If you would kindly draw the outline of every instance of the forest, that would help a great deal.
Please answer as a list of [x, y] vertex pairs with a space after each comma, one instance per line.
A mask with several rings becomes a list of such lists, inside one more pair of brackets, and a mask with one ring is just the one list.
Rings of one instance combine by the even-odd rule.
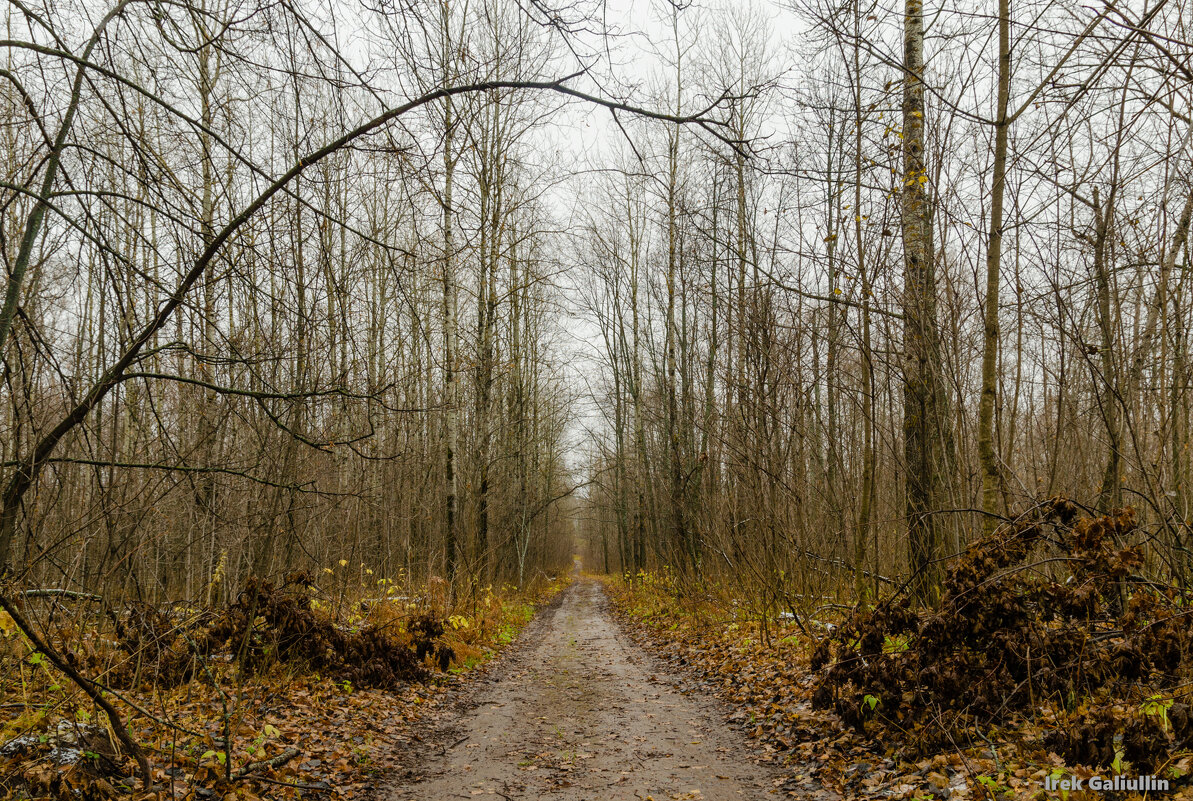
[[1193, 351], [1193, 9], [1186, 1], [858, 0], [7, 0], [0, 69], [0, 370], [0, 799], [593, 798], [1193, 798]]

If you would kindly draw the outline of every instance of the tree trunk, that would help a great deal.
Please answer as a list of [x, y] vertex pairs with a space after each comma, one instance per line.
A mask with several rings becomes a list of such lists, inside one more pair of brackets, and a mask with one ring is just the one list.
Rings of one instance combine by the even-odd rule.
[[454, 584], [458, 565], [457, 481], [455, 460], [458, 448], [459, 408], [458, 386], [456, 373], [457, 327], [457, 300], [455, 282], [455, 247], [453, 227], [453, 185], [456, 162], [453, 153], [453, 143], [455, 124], [451, 97], [444, 100], [445, 137], [443, 162], [445, 173], [443, 208], [444, 255], [442, 264], [444, 357], [443, 366], [445, 417], [444, 450], [444, 471], [445, 511], [444, 526], [445, 565], [448, 581]]
[[942, 377], [938, 327], [932, 215], [926, 184], [928, 180], [924, 154], [923, 21], [922, 0], [905, 0], [903, 123], [903, 185], [901, 195], [901, 222], [904, 251], [904, 409], [905, 509], [908, 522], [909, 562], [914, 575], [911, 585], [912, 596], [928, 604], [936, 598], [939, 582], [938, 553], [940, 542], [940, 527], [933, 513], [939, 511], [945, 472], [945, 441], [949, 436], [947, 400]]
[[999, 42], [997, 111], [991, 196], [990, 219], [986, 264], [986, 288], [982, 366], [982, 385], [979, 409], [978, 446], [982, 477], [982, 491], [983, 531], [992, 533], [997, 523], [998, 497], [1000, 469], [994, 434], [994, 420], [998, 389], [999, 313], [1000, 274], [1003, 227], [1003, 212], [1009, 127], [1008, 110], [1011, 64], [1010, 37], [1010, 0], [999, 0]]

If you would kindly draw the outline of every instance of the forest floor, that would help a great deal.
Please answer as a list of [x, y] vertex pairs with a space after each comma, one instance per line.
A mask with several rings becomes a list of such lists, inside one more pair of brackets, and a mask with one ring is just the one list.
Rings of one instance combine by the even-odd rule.
[[[127, 707], [128, 731], [145, 752], [153, 786], [139, 790], [134, 761], [116, 747], [91, 703], [50, 668], [27, 623], [0, 615], [0, 798], [66, 801], [300, 801], [436, 801], [487, 797], [549, 801], [792, 798], [802, 801], [1093, 801], [1193, 801], [1193, 594], [1150, 583], [1114, 604], [1125, 564], [1138, 554], [1116, 544], [1133, 521], [1127, 515], [1052, 526], [1028, 517], [973, 545], [950, 572], [939, 605], [925, 610], [894, 602], [825, 603], [800, 616], [753, 606], [724, 585], [686, 589], [670, 569], [620, 576], [556, 576], [523, 591], [488, 587], [448, 605], [442, 581], [416, 602], [388, 587], [383, 599], [347, 599], [348, 579], [320, 588], [308, 580], [261, 586], [226, 609], [176, 615], [134, 606], [109, 629], [88, 608], [39, 599], [58, 639], [91, 674], [128, 687], [112, 694]], [[1047, 531], [1070, 555], [1072, 581], [1026, 577], [1013, 569]], [[1160, 776], [1170, 787], [1092, 788], [1093, 779]], [[232, 650], [238, 642], [258, 659], [239, 666]], [[1034, 655], [1032, 665], [1013, 662], [1018, 648]], [[1090, 789], [1070, 791], [1056, 783], [1090, 782]], [[216, 637], [232, 621], [252, 627]], [[256, 616], [243, 611], [249, 597], [260, 600]]]
[[726, 725], [720, 705], [664, 669], [661, 663], [627, 637], [612, 617], [611, 604], [599, 582], [583, 577], [562, 593], [525, 629], [519, 641], [483, 676], [478, 676], [444, 704], [432, 729], [420, 743], [410, 743], [424, 756], [388, 794], [391, 799], [441, 799], [495, 796], [510, 799], [745, 799], [783, 797], [781, 776], [751, 752], [743, 736]]
[[[123, 639], [86, 607], [53, 605], [54, 639], [101, 681], [112, 681], [123, 664], [143, 662], [139, 680], [125, 683], [117, 697], [130, 734], [145, 752], [156, 787], [139, 789], [137, 765], [113, 740], [104, 718], [81, 692], [58, 673], [4, 612], [0, 612], [0, 799], [119, 800], [255, 801], [259, 799], [375, 799], [379, 789], [420, 761], [420, 735], [448, 701], [488, 672], [495, 656], [522, 643], [519, 633], [569, 583], [567, 578], [536, 583], [523, 591], [486, 589], [451, 606], [419, 589], [422, 605], [414, 608], [402, 599], [403, 588], [365, 606], [353, 599], [351, 576], [336, 584], [328, 569], [325, 589], [316, 593], [300, 585], [269, 589], [263, 596], [281, 613], [255, 622], [256, 654], [264, 644], [323, 643], [329, 658], [343, 655], [346, 662], [315, 667], [298, 654], [241, 673], [225, 645], [196, 660], [200, 669], [179, 681], [177, 663], [168, 660], [227, 619], [233, 608], [151, 617], [155, 629], [136, 628], [125, 614]], [[371, 676], [363, 668], [385, 666], [382, 656], [362, 657], [363, 633], [382, 631], [399, 656], [405, 647], [414, 648], [410, 624], [434, 618], [442, 629], [422, 663], [426, 673], [419, 678]], [[450, 670], [443, 671], [439, 663], [440, 645], [450, 650]], [[49, 619], [44, 605], [32, 610]]]

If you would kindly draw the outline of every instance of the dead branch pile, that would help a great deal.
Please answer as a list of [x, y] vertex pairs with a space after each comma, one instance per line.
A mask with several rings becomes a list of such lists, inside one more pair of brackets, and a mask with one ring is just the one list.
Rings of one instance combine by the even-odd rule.
[[298, 573], [279, 586], [259, 579], [250, 579], [234, 603], [220, 612], [202, 611], [180, 620], [178, 615], [146, 606], [134, 606], [125, 614], [114, 618], [116, 638], [126, 657], [107, 676], [112, 686], [125, 687], [144, 682], [160, 687], [173, 687], [202, 676], [204, 666], [219, 658], [236, 660], [242, 669], [256, 674], [277, 663], [298, 664], [305, 668], [365, 688], [383, 689], [426, 678], [425, 660], [429, 655], [444, 670], [452, 657], [451, 649], [439, 640], [445, 631], [442, 622], [429, 611], [413, 616], [402, 629], [393, 622], [381, 626], [367, 623], [356, 629], [346, 628], [312, 605], [309, 577]]
[[858, 731], [905, 739], [915, 751], [976, 739], [997, 725], [1016, 725], [1046, 706], [1055, 711], [1043, 743], [1073, 764], [1108, 765], [1121, 758], [1141, 769], [1157, 769], [1174, 752], [1193, 744], [1193, 725], [1188, 706], [1173, 696], [1193, 663], [1188, 596], [1135, 575], [1143, 560], [1133, 512], [1127, 509], [1110, 516], [1086, 517], [1068, 500], [1053, 498], [972, 545], [948, 572], [939, 603], [927, 610], [916, 609], [907, 597], [898, 594], [875, 607], [859, 607], [847, 622], [818, 646], [812, 665], [820, 674], [813, 703], [832, 710]]

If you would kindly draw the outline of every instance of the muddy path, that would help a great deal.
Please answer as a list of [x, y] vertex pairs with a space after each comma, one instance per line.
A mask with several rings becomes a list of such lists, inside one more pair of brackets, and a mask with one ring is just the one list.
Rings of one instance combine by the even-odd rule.
[[459, 798], [553, 799], [559, 801], [621, 799], [774, 799], [774, 774], [753, 762], [738, 734], [727, 727], [714, 702], [695, 694], [682, 695], [654, 661], [617, 628], [599, 583], [579, 579], [533, 621], [494, 669], [450, 702], [435, 731], [427, 734], [417, 749], [419, 762], [405, 779], [390, 788], [382, 797], [431, 801]]

